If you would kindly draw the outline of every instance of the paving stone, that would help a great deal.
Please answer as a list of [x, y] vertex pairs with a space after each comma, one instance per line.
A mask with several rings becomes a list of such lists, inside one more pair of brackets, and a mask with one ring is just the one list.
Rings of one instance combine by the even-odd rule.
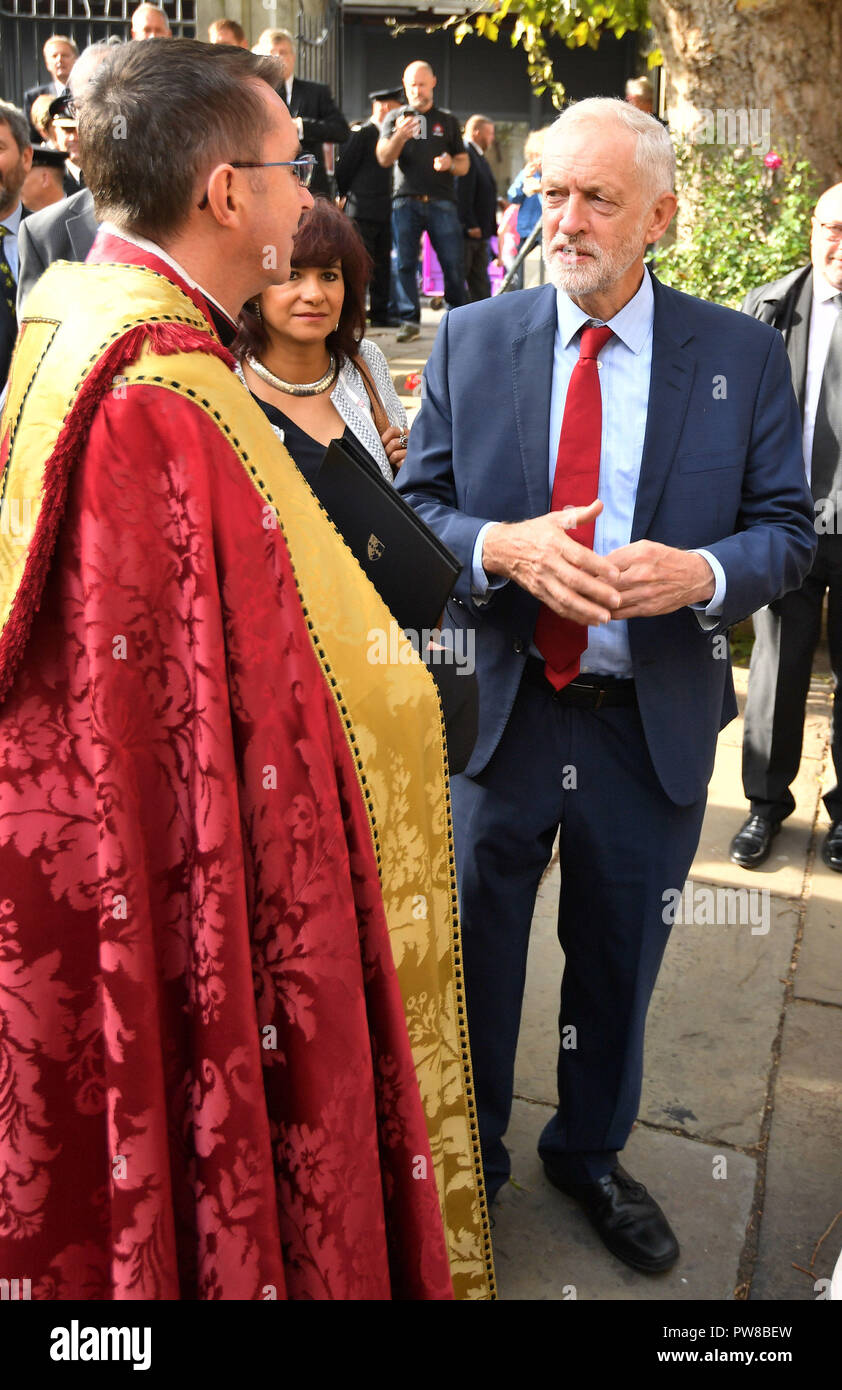
[[749, 887], [761, 883], [777, 894], [797, 899], [803, 891], [806, 856], [809, 850], [820, 790], [817, 775], [819, 764], [816, 759], [803, 759], [792, 790], [796, 800], [796, 810], [786, 821], [774, 842], [769, 859], [756, 870], [745, 870], [730, 862], [728, 855], [731, 840], [748, 813], [741, 782], [741, 751], [720, 738], [714, 770], [709, 789], [708, 804], [698, 851], [691, 872], [697, 879]]
[[757, 1265], [750, 1295], [751, 1299], [815, 1300], [814, 1279], [829, 1278], [842, 1246], [842, 1217], [824, 1243], [815, 1262], [814, 1275], [808, 1277], [791, 1267], [794, 1262], [808, 1269], [814, 1247], [842, 1206], [842, 1176], [839, 1171], [842, 1145], [842, 1009], [794, 1000], [788, 1009], [782, 1040], [782, 1056], [775, 1089]]
[[[784, 1000], [784, 982], [790, 962], [798, 923], [797, 906], [753, 885], [742, 897], [725, 901], [722, 886], [692, 882], [685, 891], [681, 909], [687, 917], [692, 906], [697, 922], [675, 923], [648, 1014], [644, 1084], [640, 1114], [649, 1123], [679, 1127], [697, 1136], [743, 1146], [754, 1145], [759, 1139], [775, 1037]], [[709, 908], [717, 911], [720, 925], [705, 925], [700, 918]], [[737, 920], [728, 926], [729, 913]]]
[[[807, 909], [804, 932], [795, 979], [794, 990], [796, 997], [817, 1000], [842, 1006], [842, 905], [837, 901], [829, 901], [821, 895], [821, 884], [817, 883]], [[826, 869], [828, 877], [833, 872]]]
[[724, 1300], [732, 1296], [756, 1179], [756, 1162], [742, 1154], [726, 1152], [727, 1177], [714, 1180], [712, 1174], [719, 1149], [692, 1140], [638, 1126], [630, 1138], [623, 1159], [624, 1166], [653, 1192], [674, 1228], [683, 1252], [676, 1267], [664, 1274], [652, 1277], [632, 1270], [607, 1252], [578, 1205], [547, 1184], [535, 1147], [548, 1109], [516, 1101], [507, 1142], [512, 1153], [515, 1184], [509, 1184], [495, 1203], [494, 1255], [501, 1300], [559, 1301], [575, 1296], [580, 1300]]

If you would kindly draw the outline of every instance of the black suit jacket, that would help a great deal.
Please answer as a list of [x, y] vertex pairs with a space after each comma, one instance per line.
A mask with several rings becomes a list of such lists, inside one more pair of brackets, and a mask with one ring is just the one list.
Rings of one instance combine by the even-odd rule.
[[470, 162], [468, 174], [456, 178], [456, 197], [458, 210], [463, 229], [479, 227], [485, 240], [497, 234], [496, 220], [497, 192], [494, 176], [486, 158], [477, 151], [470, 142], [466, 142], [465, 147], [468, 153]]
[[357, 129], [353, 129], [337, 163], [336, 177], [337, 193], [347, 198], [346, 210], [352, 218], [388, 223], [391, 216], [392, 200], [392, 169], [383, 168], [376, 159], [375, 148], [380, 135], [379, 127], [371, 120]]
[[93, 243], [98, 227], [94, 214], [93, 198], [89, 189], [85, 188], [67, 200], [52, 205], [29, 217], [26, 227], [22, 227], [18, 242], [20, 263], [18, 284], [17, 307], [19, 316], [27, 295], [44, 270], [55, 260], [84, 261]]
[[[0, 295], [0, 390], [5, 384], [8, 376], [12, 353], [17, 335], [17, 316], [10, 311], [6, 301], [5, 295]], [[21, 221], [18, 236], [19, 277], [21, 258], [21, 235], [25, 221], [31, 214], [24, 206], [21, 213]]]
[[[316, 155], [317, 164], [311, 185], [312, 192], [328, 195], [330, 191], [323, 161], [322, 143], [342, 144], [350, 137], [350, 126], [335, 102], [327, 85], [295, 78], [292, 83], [289, 111], [294, 118], [300, 117], [302, 122], [302, 151]], [[283, 84], [280, 90], [283, 96], [285, 89]]]

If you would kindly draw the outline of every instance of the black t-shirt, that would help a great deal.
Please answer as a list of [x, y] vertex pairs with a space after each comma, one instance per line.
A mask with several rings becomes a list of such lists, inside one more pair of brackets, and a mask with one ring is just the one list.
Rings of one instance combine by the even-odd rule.
[[[451, 112], [433, 106], [427, 111], [416, 116], [421, 123], [421, 136], [406, 142], [395, 166], [395, 178], [393, 196], [397, 199], [404, 196], [427, 196], [455, 201], [454, 175], [448, 171], [437, 172], [433, 166], [435, 158], [447, 152], [453, 156], [466, 152], [458, 120]], [[387, 115], [382, 128], [382, 139], [392, 137], [401, 110], [396, 110]]]

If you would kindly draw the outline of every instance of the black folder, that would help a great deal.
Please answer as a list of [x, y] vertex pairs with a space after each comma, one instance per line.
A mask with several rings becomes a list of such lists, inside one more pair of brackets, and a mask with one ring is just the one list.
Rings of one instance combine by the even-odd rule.
[[461, 569], [461, 564], [382, 474], [373, 459], [350, 438], [332, 440], [310, 486], [400, 626], [413, 633], [437, 628], [444, 606]]

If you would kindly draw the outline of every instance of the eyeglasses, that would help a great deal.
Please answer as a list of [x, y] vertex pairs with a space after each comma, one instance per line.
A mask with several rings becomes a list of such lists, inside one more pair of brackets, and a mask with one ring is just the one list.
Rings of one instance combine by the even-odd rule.
[[[231, 167], [239, 169], [249, 169], [279, 167], [286, 167], [291, 169], [295, 178], [305, 188], [309, 187], [317, 161], [313, 154], [304, 154], [291, 161], [231, 161]], [[207, 191], [198, 206], [199, 210], [203, 210], [208, 204]]]
[[832, 223], [818, 222], [817, 224], [825, 233], [829, 242], [838, 243], [842, 238], [842, 224], [836, 223]]

